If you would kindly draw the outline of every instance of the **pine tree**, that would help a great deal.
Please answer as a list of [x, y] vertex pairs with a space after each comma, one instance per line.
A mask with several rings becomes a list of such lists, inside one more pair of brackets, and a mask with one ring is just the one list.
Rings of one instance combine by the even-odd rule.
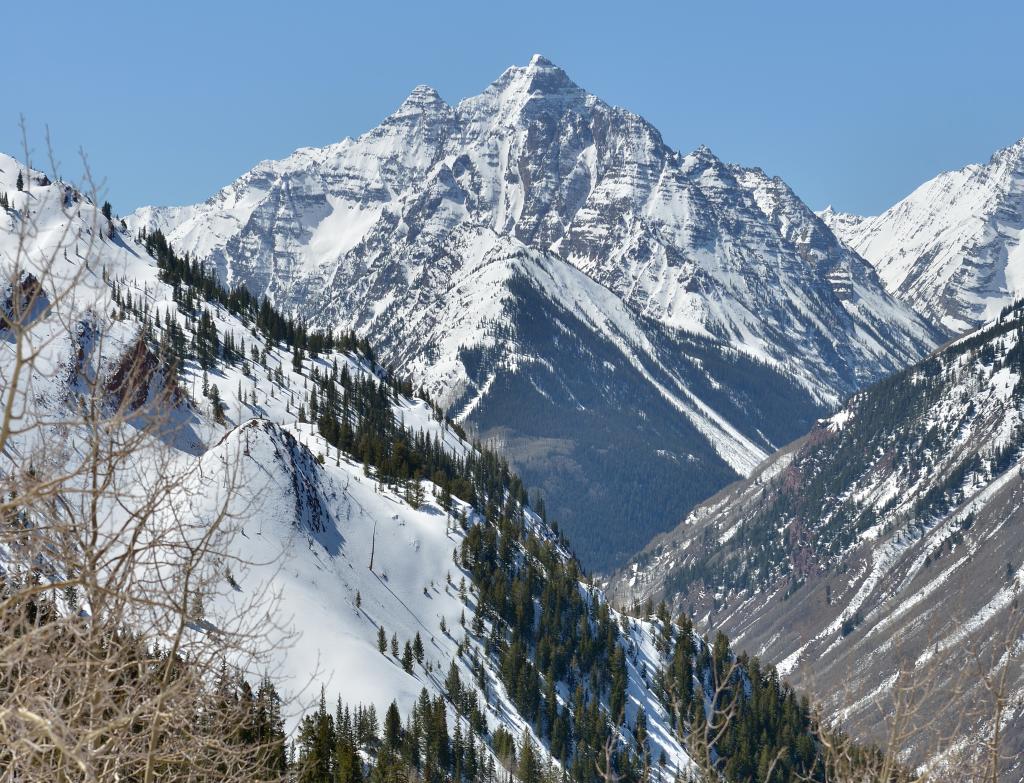
[[384, 729], [384, 740], [387, 746], [392, 750], [397, 749], [401, 740], [402, 728], [402, 724], [396, 702], [393, 701], [388, 708], [385, 716]]
[[461, 729], [461, 721], [456, 718], [452, 742], [453, 777], [454, 781], [461, 781], [463, 777], [463, 758], [465, 754], [465, 750], [463, 737]]
[[325, 694], [322, 687], [319, 708], [314, 714], [305, 716], [300, 724], [297, 742], [299, 749], [299, 774], [297, 778], [298, 783], [329, 783], [335, 747], [335, 730], [333, 718], [326, 710]]
[[414, 509], [418, 509], [423, 505], [425, 497], [424, 492], [423, 485], [419, 471], [416, 472], [412, 479], [411, 498], [411, 504]]
[[542, 783], [541, 765], [528, 730], [524, 728], [521, 740], [521, 744], [517, 769], [517, 776], [520, 783]]
[[417, 632], [414, 637], [412, 649], [416, 662], [422, 665], [424, 658], [424, 649], [421, 638], [419, 633]]
[[382, 624], [378, 629], [377, 643], [379, 652], [383, 655], [386, 654], [387, 648], [387, 642], [386, 633]]
[[214, 418], [215, 421], [221, 424], [225, 423], [224, 410], [224, 406], [220, 396], [218, 386], [214, 383], [209, 386], [208, 394], [210, 399]]
[[413, 670], [413, 663], [414, 659], [412, 649], [408, 640], [405, 644], [401, 660], [403, 668], [406, 672], [411, 674]]
[[449, 671], [445, 680], [444, 685], [449, 699], [452, 703], [457, 705], [461, 702], [462, 696], [462, 685], [461, 680], [455, 660], [453, 659], [450, 663]]
[[543, 728], [550, 738], [553, 734], [558, 712], [558, 706], [554, 670], [549, 671], [546, 681], [546, 688], [544, 698], [544, 710], [545, 720]]
[[611, 691], [609, 697], [609, 709], [616, 724], [621, 723], [624, 715], [627, 675], [625, 657], [621, 645], [616, 644], [611, 657], [610, 667], [611, 681]]
[[253, 740], [257, 747], [262, 759], [262, 765], [269, 779], [285, 773], [287, 765], [286, 742], [280, 697], [270, 680], [266, 678], [261, 682], [255, 700], [254, 735]]
[[451, 513], [452, 496], [450, 484], [446, 478], [441, 482], [441, 493], [439, 502], [445, 513], [446, 519], [446, 525]]
[[16, 188], [19, 192], [23, 191], [24, 187], [24, 180], [21, 171], [19, 171], [16, 181]]
[[638, 748], [642, 752], [646, 751], [645, 745], [647, 736], [647, 724], [646, 713], [643, 706], [639, 706], [637, 713], [634, 728], [634, 736], [636, 740]]
[[[348, 707], [343, 705], [339, 697], [336, 709], [335, 726], [335, 744], [334, 775], [333, 780], [337, 783], [362, 783], [362, 762], [358, 754], [356, 744], [359, 740], [357, 736], [359, 732], [353, 728], [353, 722]], [[363, 720], [363, 710], [358, 708], [356, 718], [357, 727]]]

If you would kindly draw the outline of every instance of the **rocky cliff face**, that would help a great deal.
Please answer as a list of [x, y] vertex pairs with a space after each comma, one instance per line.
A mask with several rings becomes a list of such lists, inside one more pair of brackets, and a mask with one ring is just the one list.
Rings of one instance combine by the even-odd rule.
[[[386, 362], [397, 364], [457, 416], [504, 443], [529, 482], [581, 482], [580, 493], [554, 512], [579, 542], [597, 525], [599, 543], [624, 522], [651, 520], [637, 530], [641, 538], [666, 527], [676, 513], [751, 467], [830, 405], [865, 383], [919, 358], [940, 336], [919, 317], [887, 294], [869, 265], [835, 239], [830, 230], [778, 178], [721, 162], [705, 147], [687, 156], [671, 150], [646, 120], [588, 94], [552, 63], [536, 55], [527, 67], [511, 67], [479, 95], [450, 106], [428, 87], [417, 87], [393, 115], [363, 136], [319, 149], [301, 149], [282, 161], [262, 163], [201, 205], [141, 209], [129, 221], [136, 227], [161, 228], [175, 246], [209, 263], [231, 284], [245, 285], [319, 325], [373, 334]], [[658, 507], [643, 499], [625, 518], [608, 513], [610, 498], [628, 491], [593, 455], [613, 439], [612, 420], [632, 434], [615, 457], [643, 475], [663, 476], [672, 488], [656, 492]], [[565, 437], [540, 442], [522, 422], [547, 415], [564, 424]], [[601, 543], [602, 555], [582, 553], [591, 565], [605, 566], [617, 558]], [[647, 411], [627, 402], [639, 398], [657, 400]], [[499, 406], [495, 394], [511, 387], [518, 391]], [[587, 373], [577, 370], [579, 356], [589, 356]]]
[[847, 245], [871, 262], [890, 293], [912, 306], [926, 318], [955, 333], [967, 331], [996, 316], [999, 310], [1024, 294], [1024, 139], [996, 153], [986, 165], [970, 165], [957, 171], [943, 173], [923, 185], [878, 217], [858, 218], [829, 210], [820, 215]]

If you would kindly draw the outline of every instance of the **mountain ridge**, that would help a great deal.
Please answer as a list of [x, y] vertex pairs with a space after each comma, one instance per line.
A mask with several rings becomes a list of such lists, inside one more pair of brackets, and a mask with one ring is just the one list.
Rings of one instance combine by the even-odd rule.
[[1024, 138], [994, 153], [986, 164], [973, 163], [957, 170], [945, 172], [926, 182], [880, 215], [864, 218], [827, 210], [820, 215], [843, 241], [874, 265], [889, 292], [915, 308], [919, 313], [955, 333], [969, 331], [997, 315], [999, 311], [1024, 293]]

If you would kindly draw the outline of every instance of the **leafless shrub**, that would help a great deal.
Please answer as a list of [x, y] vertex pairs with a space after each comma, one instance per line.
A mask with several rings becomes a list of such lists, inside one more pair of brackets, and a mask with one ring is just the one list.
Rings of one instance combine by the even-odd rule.
[[[238, 678], [269, 672], [276, 646], [287, 643], [290, 635], [274, 621], [275, 596], [264, 589], [241, 595], [233, 586], [251, 565], [232, 556], [232, 539], [255, 497], [239, 482], [238, 454], [225, 457], [214, 482], [195, 461], [167, 445], [169, 430], [182, 406], [171, 371], [162, 371], [149, 350], [112, 339], [110, 314], [90, 307], [88, 278], [94, 280], [111, 230], [95, 205], [95, 187], [86, 174], [86, 187], [64, 201], [63, 237], [40, 242], [39, 205], [28, 177], [28, 206], [12, 217], [19, 236], [15, 256], [0, 259], [8, 291], [0, 324], [0, 561], [0, 781], [257, 780], [277, 778], [279, 750], [252, 735], [252, 699], [239, 697]], [[70, 334], [78, 345], [57, 364], [52, 359]]]

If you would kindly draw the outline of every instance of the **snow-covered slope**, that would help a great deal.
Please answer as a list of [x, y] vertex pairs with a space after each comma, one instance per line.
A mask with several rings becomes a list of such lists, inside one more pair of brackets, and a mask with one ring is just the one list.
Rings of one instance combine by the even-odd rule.
[[[622, 604], [664, 595], [678, 607], [696, 611], [705, 627], [722, 628], [741, 646], [778, 664], [781, 670], [809, 689], [861, 736], [881, 739], [900, 667], [909, 665], [914, 682], [915, 725], [908, 728], [912, 753], [919, 759], [934, 755], [936, 747], [951, 752], [950, 733], [963, 740], [958, 752], [977, 751], [997, 720], [992, 686], [1005, 674], [1005, 702], [1017, 704], [1023, 693], [1020, 554], [1024, 545], [1024, 303], [1017, 303], [981, 329], [953, 343], [921, 363], [855, 395], [839, 413], [820, 422], [808, 435], [769, 458], [746, 480], [730, 486], [690, 513], [676, 530], [655, 540], [612, 584], [612, 592]], [[1021, 713], [1015, 709], [1000, 716], [1012, 780], [1020, 773]]]
[[[489, 633], [475, 635], [459, 623], [480, 605], [479, 591], [454, 555], [473, 526], [487, 524], [479, 513], [456, 498], [450, 519], [438, 504], [439, 488], [423, 480], [424, 502], [416, 507], [325, 441], [312, 424], [300, 423], [298, 411], [311, 379], [337, 372], [376, 382], [381, 369], [358, 353], [328, 352], [294, 363], [292, 351], [249, 322], [200, 297], [194, 313], [187, 311], [180, 286], [167, 285], [145, 247], [111, 223], [79, 192], [0, 155], [0, 191], [9, 193], [13, 206], [0, 210], [0, 261], [5, 279], [42, 280], [47, 304], [30, 321], [30, 342], [40, 353], [30, 375], [19, 381], [28, 392], [24, 420], [42, 424], [10, 439], [0, 459], [4, 473], [19, 469], [39, 433], [58, 434], [70, 457], [88, 436], [72, 423], [88, 377], [110, 402], [127, 386], [116, 381], [126, 360], [144, 356], [143, 397], [166, 387], [167, 418], [152, 448], [167, 457], [162, 466], [185, 477], [167, 506], [199, 528], [220, 515], [238, 519], [227, 547], [231, 563], [206, 609], [211, 619], [249, 606], [251, 595], [277, 595], [274, 616], [266, 624], [299, 634], [294, 643], [276, 650], [267, 667], [287, 694], [324, 683], [329, 694], [341, 693], [348, 703], [374, 704], [381, 716], [394, 699], [406, 713], [424, 688], [432, 696], [449, 697], [444, 679], [453, 661], [465, 683], [487, 683], [478, 693], [490, 730], [505, 726], [517, 739], [535, 721], [524, 718], [503, 686]], [[622, 626], [628, 673], [626, 726], [633, 726], [640, 707], [647, 716], [651, 754], [666, 761], [651, 773], [666, 780], [690, 766], [650, 675], [665, 664], [656, 622], [625, 621], [612, 611], [612, 627]], [[232, 344], [236, 354], [222, 354], [206, 371], [192, 358], [171, 369], [152, 354], [175, 323], [188, 339], [201, 339], [199, 325], [208, 315], [223, 345]], [[395, 418], [412, 432], [425, 434], [458, 459], [476, 452], [425, 401], [395, 393], [389, 396]], [[419, 634], [425, 647], [424, 661], [408, 672], [394, 656], [378, 652], [377, 635], [381, 625], [404, 644]], [[137, 493], [147, 486], [142, 453], [127, 457], [127, 487]], [[526, 528], [552, 543], [565, 561], [570, 557], [541, 518], [526, 508]], [[0, 329], [0, 377], [11, 384], [14, 352], [8, 334]], [[20, 553], [0, 545], [0, 573], [6, 573]], [[5, 308], [33, 284], [17, 282], [4, 294]], [[604, 598], [580, 582], [580, 593], [600, 607]], [[109, 514], [118, 519], [126, 496], [111, 498]], [[17, 192], [13, 183], [21, 171], [29, 182], [25, 192]], [[223, 405], [223, 422], [213, 407], [215, 385]], [[70, 283], [69, 296], [56, 301], [62, 282]], [[570, 709], [571, 694], [562, 683], [563, 708]], [[466, 527], [453, 522], [465, 513]]]
[[[622, 560], [608, 549], [614, 498], [602, 485], [614, 472], [594, 461], [594, 423], [579, 414], [586, 408], [605, 421], [637, 392], [662, 398], [661, 409], [646, 411], [652, 426], [681, 433], [662, 444], [627, 412], [628, 430], [641, 432], [621, 452], [648, 473], [666, 471], [665, 452], [698, 468], [681, 494], [640, 499], [645, 536], [666, 527], [665, 506], [691, 504], [799, 433], [801, 424], [865, 383], [920, 357], [940, 336], [884, 290], [869, 265], [842, 245], [780, 179], [719, 161], [706, 147], [685, 156], [666, 147], [657, 130], [640, 117], [588, 94], [552, 63], [536, 55], [528, 66], [510, 68], [480, 94], [450, 107], [430, 88], [418, 86], [396, 112], [363, 136], [260, 164], [202, 204], [175, 208], [144, 207], [128, 218], [130, 226], [164, 230], [173, 246], [211, 265], [229, 285], [244, 285], [320, 326], [374, 334], [384, 360], [410, 373], [454, 415], [504, 442], [529, 483], [542, 486], [541, 476], [594, 475], [589, 491], [554, 510], [571, 533], [581, 533], [598, 520], [604, 552], [582, 553], [598, 567]], [[558, 396], [534, 379], [545, 364], [564, 370], [579, 353], [606, 354], [579, 384], [604, 393], [583, 403], [576, 388]], [[519, 427], [523, 410], [571, 423], [555, 447]], [[756, 385], [790, 401], [788, 411], [764, 408], [732, 382], [753, 373]], [[572, 349], [545, 350], [556, 331], [531, 322], [557, 311], [581, 316], [555, 327]], [[503, 374], [528, 391], [514, 410], [493, 402]], [[660, 377], [652, 362], [678, 379]]]
[[[237, 428], [201, 458], [205, 491], [196, 494], [212, 505], [217, 499], [215, 488], [229, 469], [243, 486], [258, 486], [260, 513], [242, 527], [236, 555], [243, 560], [267, 565], [249, 568], [244, 578], [236, 578], [239, 590], [265, 589], [268, 579], [281, 597], [279, 611], [300, 635], [280, 666], [281, 681], [291, 688], [305, 687], [311, 674], [352, 703], [374, 704], [381, 715], [394, 699], [404, 713], [410, 710], [424, 687], [432, 695], [447, 695], [444, 681], [454, 660], [465, 683], [481, 682], [472, 663], [481, 662], [488, 699], [479, 698], [489, 727], [503, 726], [517, 738], [532, 725], [517, 709], [499, 676], [497, 664], [487, 653], [487, 634], [475, 638], [459, 619], [471, 617], [479, 599], [468, 574], [453, 557], [466, 534], [447, 525], [444, 511], [433, 501], [415, 509], [362, 474], [361, 466], [347, 460], [319, 465], [303, 441], [316, 448], [324, 445], [302, 428], [282, 428], [264, 420], [253, 420]], [[626, 643], [636, 654], [631, 663], [627, 725], [632, 725], [641, 706], [652, 725], [652, 752], [665, 753], [672, 770], [688, 768], [688, 758], [668, 725], [667, 712], [642, 673], [656, 671], [663, 663], [655, 644], [659, 629], [648, 622], [634, 622]], [[381, 627], [403, 645], [419, 634], [425, 647], [424, 663], [408, 674], [395, 656], [378, 652], [377, 633]], [[470, 584], [466, 598], [460, 597], [459, 584]]]
[[859, 218], [828, 210], [820, 216], [845, 243], [872, 263], [889, 292], [907, 303], [925, 317], [955, 333], [967, 331], [994, 317], [1001, 309], [1024, 293], [1024, 139], [994, 154], [988, 164], [971, 164], [959, 170], [944, 173], [918, 187], [914, 192], [877, 217]]

